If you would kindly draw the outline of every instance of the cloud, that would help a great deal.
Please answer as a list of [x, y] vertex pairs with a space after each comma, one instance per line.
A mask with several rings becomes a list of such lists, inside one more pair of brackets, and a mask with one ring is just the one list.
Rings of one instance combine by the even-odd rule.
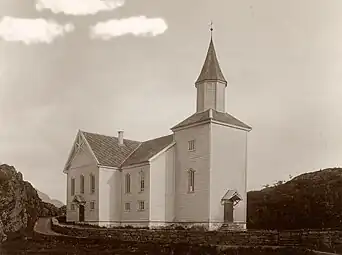
[[116, 37], [128, 34], [132, 34], [135, 36], [156, 36], [165, 32], [167, 28], [167, 24], [163, 19], [159, 18], [146, 18], [144, 15], [139, 17], [132, 17], [124, 19], [114, 20], [109, 20], [105, 22], [100, 22], [90, 28], [90, 36], [93, 38], [98, 38], [106, 40]]
[[57, 37], [63, 36], [66, 33], [74, 31], [74, 25], [69, 23], [70, 24], [61, 25], [52, 20], [38, 19], [31, 19], [17, 18], [6, 16], [0, 20], [0, 38], [6, 41], [13, 41], [22, 42], [27, 45], [31, 44], [42, 43], [50, 43]]
[[36, 0], [36, 10], [41, 11], [47, 9], [51, 10], [54, 14], [63, 13], [69, 15], [84, 15], [95, 14], [101, 11], [110, 11], [120, 7], [124, 5], [125, 0]]

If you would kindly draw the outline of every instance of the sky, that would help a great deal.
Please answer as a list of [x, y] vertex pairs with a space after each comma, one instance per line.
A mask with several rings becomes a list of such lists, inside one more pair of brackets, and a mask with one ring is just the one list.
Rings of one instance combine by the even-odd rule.
[[342, 166], [342, 36], [342, 0], [289, 0], [285, 1], [269, 0], [214, 0], [161, 1], [150, 0], [0, 0], [0, 162], [15, 166], [36, 188], [52, 197], [65, 202], [66, 178], [62, 171], [78, 129], [86, 131], [116, 136], [118, 130], [123, 130], [126, 138], [142, 141], [171, 133], [170, 128], [195, 112], [196, 94], [194, 83], [200, 72], [210, 39], [209, 24], [213, 20], [214, 28], [213, 38], [221, 68], [229, 84], [226, 90], [227, 111], [254, 128], [248, 135], [248, 189], [253, 190], [302, 173], [329, 167]]

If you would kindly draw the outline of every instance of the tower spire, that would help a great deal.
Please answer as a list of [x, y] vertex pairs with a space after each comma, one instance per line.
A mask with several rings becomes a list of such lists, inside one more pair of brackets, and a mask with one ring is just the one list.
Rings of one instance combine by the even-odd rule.
[[201, 82], [206, 81], [216, 81], [221, 82], [226, 84], [227, 83], [222, 72], [217, 58], [215, 49], [212, 36], [213, 30], [213, 24], [211, 21], [210, 26], [210, 33], [211, 33], [209, 46], [205, 60], [200, 74], [198, 78], [195, 83], [196, 85]]

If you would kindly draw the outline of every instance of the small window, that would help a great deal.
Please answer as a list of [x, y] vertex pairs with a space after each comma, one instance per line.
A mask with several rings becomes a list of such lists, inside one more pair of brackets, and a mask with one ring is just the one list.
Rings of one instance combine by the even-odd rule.
[[131, 189], [130, 188], [131, 184], [130, 186], [131, 182], [131, 178], [130, 174], [126, 174], [125, 177], [125, 193], [130, 193]]
[[140, 192], [143, 192], [145, 187], [144, 183], [145, 185], [145, 176], [143, 171], [142, 170], [139, 174], [140, 180]]
[[90, 203], [90, 210], [94, 210], [95, 208], [95, 203], [96, 202], [92, 201]]
[[145, 210], [145, 202], [143, 201], [138, 201], [138, 210], [141, 211]]
[[80, 177], [80, 193], [83, 194], [84, 194], [84, 177], [82, 174]]
[[91, 194], [95, 193], [95, 175], [94, 174], [90, 174], [90, 193], [93, 193]]
[[191, 168], [188, 172], [188, 192], [194, 192], [195, 188], [194, 190], [195, 180], [195, 171], [192, 169]]
[[131, 209], [131, 205], [130, 207], [131, 204], [129, 203], [125, 203], [125, 208], [124, 206], [125, 211], [130, 211]]
[[195, 149], [195, 140], [192, 140], [188, 142], [188, 150], [190, 151], [194, 151]]
[[72, 178], [71, 181], [71, 196], [74, 196], [75, 194], [75, 178]]
[[75, 203], [74, 205], [72, 202], [70, 210], [71, 209], [73, 212], [75, 209]]

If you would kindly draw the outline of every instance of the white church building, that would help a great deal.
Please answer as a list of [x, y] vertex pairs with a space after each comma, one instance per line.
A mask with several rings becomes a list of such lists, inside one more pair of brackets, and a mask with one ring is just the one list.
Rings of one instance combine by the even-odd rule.
[[63, 172], [67, 175], [67, 222], [83, 222], [105, 226], [139, 226], [156, 227], [170, 224], [201, 225], [211, 230], [224, 226], [233, 229], [245, 229], [247, 214], [247, 135], [251, 128], [225, 111], [225, 99], [227, 82], [219, 66], [212, 38], [211, 38], [206, 58], [200, 74], [195, 84], [197, 91], [197, 109], [195, 113], [171, 128], [173, 134], [146, 141], [137, 141], [126, 139], [120, 130], [117, 137], [108, 136], [79, 130]]

